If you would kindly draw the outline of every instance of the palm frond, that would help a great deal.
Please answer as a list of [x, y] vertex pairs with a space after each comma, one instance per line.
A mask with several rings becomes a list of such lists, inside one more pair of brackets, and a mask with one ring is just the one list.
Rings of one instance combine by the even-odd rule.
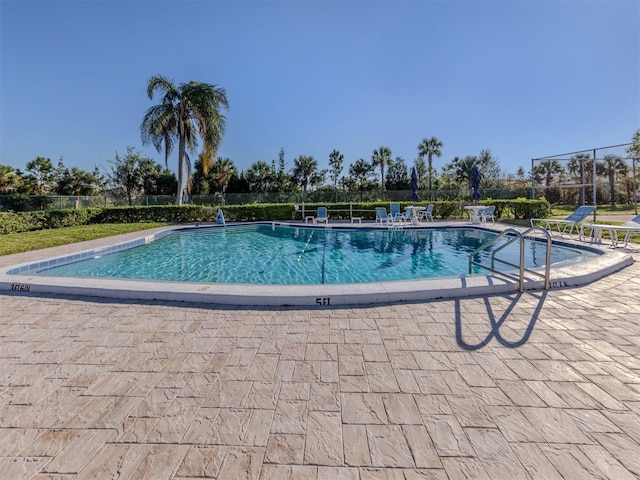
[[175, 85], [173, 81], [164, 76], [160, 75], [155, 75], [149, 79], [147, 87], [147, 94], [149, 99], [153, 99], [154, 92], [157, 90], [164, 92], [164, 96], [163, 103], [164, 103], [168, 100], [173, 101], [179, 97], [179, 92]]

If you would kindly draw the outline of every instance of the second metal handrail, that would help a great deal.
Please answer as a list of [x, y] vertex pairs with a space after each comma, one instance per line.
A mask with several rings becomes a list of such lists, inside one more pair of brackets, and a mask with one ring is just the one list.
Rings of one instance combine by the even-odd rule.
[[[520, 232], [513, 228], [508, 228], [492, 239], [486, 242], [471, 253], [469, 257], [469, 273], [472, 273], [473, 265], [486, 269], [500, 275], [517, 280], [519, 284], [519, 291], [524, 292], [524, 275], [525, 271], [531, 274], [543, 277], [545, 290], [550, 289], [550, 279], [551, 245], [552, 247], [551, 237], [548, 231], [535, 225], [524, 232]], [[534, 230], [538, 230], [544, 233], [546, 237], [546, 243], [545, 272], [542, 274], [534, 270], [525, 268], [525, 252], [524, 247], [525, 237]], [[497, 253], [517, 241], [520, 241], [519, 262], [518, 264], [496, 257]], [[508, 235], [513, 235], [513, 238], [505, 242], [491, 252], [491, 265], [488, 266], [473, 259], [477, 254], [500, 241]], [[518, 269], [518, 277], [513, 275], [496, 269], [496, 262], [498, 262]]]

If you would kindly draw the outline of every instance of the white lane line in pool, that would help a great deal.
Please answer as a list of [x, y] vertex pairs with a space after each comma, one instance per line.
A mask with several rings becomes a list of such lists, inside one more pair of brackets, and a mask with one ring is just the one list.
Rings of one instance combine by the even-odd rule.
[[311, 232], [302, 250], [298, 256], [297, 259], [297, 260], [299, 263], [301, 259], [303, 254], [304, 254], [312, 238], [314, 232], [312, 229]]

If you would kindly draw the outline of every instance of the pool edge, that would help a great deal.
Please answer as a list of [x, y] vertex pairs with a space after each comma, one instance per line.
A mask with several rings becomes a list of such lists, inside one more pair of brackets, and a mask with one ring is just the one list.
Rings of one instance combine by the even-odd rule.
[[[247, 285], [105, 279], [91, 279], [90, 285], [87, 279], [67, 277], [44, 277], [6, 273], [25, 263], [33, 263], [39, 259], [11, 262], [13, 257], [26, 259], [29, 254], [17, 254], [0, 260], [0, 292], [21, 295], [49, 294], [96, 297], [124, 300], [163, 301], [189, 302], [228, 305], [267, 306], [308, 306], [367, 305], [371, 304], [426, 301], [449, 298], [506, 294], [519, 292], [517, 283], [501, 276], [491, 275], [477, 275], [406, 281], [321, 285]], [[609, 249], [596, 259], [581, 264], [552, 269], [551, 287], [556, 288], [573, 287], [587, 284], [611, 274], [633, 263], [633, 256], [622, 252]], [[75, 245], [87, 245], [87, 249], [73, 250], [67, 245], [67, 250], [79, 253], [132, 242], [175, 229], [188, 228], [183, 225], [149, 230]], [[64, 253], [46, 253], [50, 251], [60, 251], [63, 246], [32, 254], [43, 259], [64, 255]], [[528, 279], [524, 286], [526, 290], [542, 289], [542, 281]]]

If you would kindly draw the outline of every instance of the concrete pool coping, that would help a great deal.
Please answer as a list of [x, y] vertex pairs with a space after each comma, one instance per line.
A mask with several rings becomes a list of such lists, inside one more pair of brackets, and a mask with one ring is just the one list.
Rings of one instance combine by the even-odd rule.
[[[156, 300], [251, 306], [310, 306], [364, 305], [385, 303], [425, 301], [438, 299], [513, 293], [519, 291], [517, 282], [502, 276], [491, 274], [404, 281], [322, 285], [268, 285], [222, 284], [114, 279], [59, 277], [44, 277], [28, 274], [7, 274], [11, 270], [50, 259], [92, 252], [107, 252], [124, 243], [152, 241], [155, 235], [190, 226], [179, 225], [172, 227], [165, 227], [19, 254], [0, 257], [0, 291], [26, 295], [48, 294], [69, 295], [151, 301]], [[603, 254], [592, 260], [551, 269], [551, 288], [574, 287], [590, 283], [632, 264], [634, 257], [623, 251], [602, 247], [598, 249]], [[419, 227], [432, 228], [469, 226], [465, 222], [443, 221]], [[525, 290], [543, 289], [543, 280], [527, 278]], [[585, 243], [563, 238], [562, 244], [585, 247]], [[500, 231], [513, 226], [498, 223], [487, 230]], [[310, 226], [297, 222], [274, 222], [306, 228]], [[373, 224], [353, 225], [354, 228], [373, 227]], [[353, 226], [344, 224], [329, 224], [336, 228]]]

